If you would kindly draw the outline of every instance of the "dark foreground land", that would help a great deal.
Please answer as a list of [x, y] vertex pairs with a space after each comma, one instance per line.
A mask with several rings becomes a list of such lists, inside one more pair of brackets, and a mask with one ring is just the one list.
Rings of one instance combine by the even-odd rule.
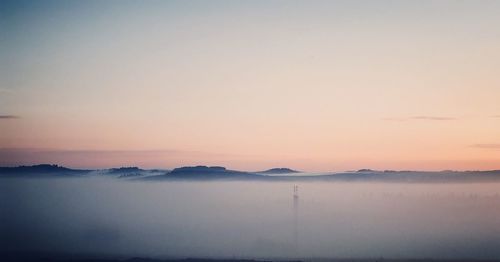
[[51, 261], [60, 262], [379, 262], [383, 261], [392, 262], [437, 262], [441, 261], [446, 262], [485, 262], [500, 261], [500, 260], [468, 259], [433, 259], [429, 258], [417, 259], [402, 259], [380, 258], [349, 258], [315, 259], [311, 258], [295, 259], [231, 259], [223, 258], [219, 259], [215, 258], [204, 258], [166, 259], [158, 259], [143, 257], [136, 257], [130, 258], [103, 256], [91, 256], [69, 255], [38, 253], [0, 253], [0, 261], [5, 262], [47, 262]]
[[[50, 261], [59, 262], [273, 262], [270, 260], [236, 259], [209, 259], [197, 258], [175, 259], [156, 259], [144, 257], [134, 257], [130, 258], [107, 256], [87, 256], [75, 255], [61, 254], [39, 253], [0, 253], [0, 261], [5, 262], [46, 262]], [[299, 260], [278, 260], [281, 262], [299, 262]]]

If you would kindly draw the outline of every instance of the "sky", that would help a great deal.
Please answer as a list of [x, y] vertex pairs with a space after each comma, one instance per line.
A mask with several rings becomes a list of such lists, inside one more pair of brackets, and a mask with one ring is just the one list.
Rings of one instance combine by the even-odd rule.
[[52, 163], [73, 167], [98, 168], [118, 166], [138, 166], [148, 168], [169, 168], [186, 165], [223, 165], [231, 169], [258, 170], [279, 166], [308, 171], [339, 171], [363, 168], [409, 170], [500, 170], [500, 1], [0, 1], [0, 166]]

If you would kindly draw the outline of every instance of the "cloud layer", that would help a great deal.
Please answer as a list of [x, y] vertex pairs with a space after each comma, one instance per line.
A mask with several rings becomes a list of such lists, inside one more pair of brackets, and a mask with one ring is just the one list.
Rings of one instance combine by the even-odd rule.
[[446, 121], [455, 120], [457, 119], [453, 117], [437, 116], [417, 115], [419, 116], [401, 117], [395, 117], [383, 118], [383, 120], [392, 121], [400, 121], [419, 120], [440, 121]]
[[0, 119], [17, 119], [21, 117], [14, 115], [0, 115]]
[[494, 143], [487, 143], [485, 144], [475, 144], [471, 146], [477, 148], [490, 149], [500, 149], [500, 144]]

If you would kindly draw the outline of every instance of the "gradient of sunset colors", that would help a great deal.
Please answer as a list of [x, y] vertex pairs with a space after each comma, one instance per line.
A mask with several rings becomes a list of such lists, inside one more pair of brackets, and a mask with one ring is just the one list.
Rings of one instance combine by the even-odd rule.
[[363, 168], [386, 169], [440, 170], [500, 169], [500, 1], [0, 1], [0, 165], [53, 163], [74, 167], [107, 167], [128, 165], [162, 168], [199, 164], [220, 165], [235, 169], [254, 170], [283, 166], [309, 171], [337, 171]]

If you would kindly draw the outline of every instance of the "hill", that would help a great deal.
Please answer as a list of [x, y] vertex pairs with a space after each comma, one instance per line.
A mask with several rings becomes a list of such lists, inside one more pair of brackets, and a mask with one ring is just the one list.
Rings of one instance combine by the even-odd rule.
[[300, 171], [298, 171], [288, 168], [272, 168], [267, 170], [258, 172], [256, 173], [263, 174], [285, 174], [296, 173], [300, 173]]
[[39, 165], [28, 166], [8, 167], [0, 167], [0, 175], [4, 176], [29, 177], [33, 176], [40, 177], [67, 176], [65, 177], [72, 176], [78, 176], [87, 174], [93, 170], [86, 170], [72, 169], [56, 165], [50, 164], [41, 164]]
[[215, 180], [244, 180], [261, 179], [263, 176], [253, 173], [233, 170], [229, 170], [224, 167], [216, 166], [187, 166], [187, 167], [174, 168], [171, 172], [162, 175], [154, 176], [147, 178], [147, 180]]

